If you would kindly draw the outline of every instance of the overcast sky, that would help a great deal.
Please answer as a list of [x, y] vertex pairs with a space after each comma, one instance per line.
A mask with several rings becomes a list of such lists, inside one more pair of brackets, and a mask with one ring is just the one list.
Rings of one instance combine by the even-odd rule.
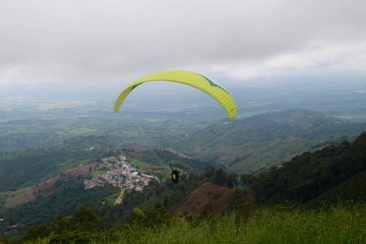
[[207, 74], [211, 77], [220, 76], [227, 76], [242, 82], [251, 78], [268, 77], [290, 73], [304, 73], [316, 71], [333, 72], [364, 72], [366, 68], [366, 0], [255, 0], [249, 1], [219, 0], [115, 0], [38, 0], [0, 0], [0, 84], [52, 82], [72, 82], [101, 84], [135, 78], [140, 75], [164, 69], [188, 69]]

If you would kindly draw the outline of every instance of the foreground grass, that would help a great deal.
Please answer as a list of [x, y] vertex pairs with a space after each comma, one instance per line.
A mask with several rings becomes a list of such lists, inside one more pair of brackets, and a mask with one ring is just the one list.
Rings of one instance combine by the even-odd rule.
[[[69, 237], [68, 241], [73, 240], [76, 242], [87, 241], [94, 243], [196, 243], [204, 244], [205, 243], [366, 243], [366, 205], [358, 205], [350, 207], [336, 207], [328, 210], [316, 211], [286, 211], [278, 209], [264, 209], [258, 210], [248, 217], [236, 213], [214, 217], [208, 217], [198, 220], [188, 220], [184, 218], [173, 218], [170, 223], [157, 226], [147, 227], [142, 227], [136, 224], [124, 225], [115, 230], [98, 234], [84, 233], [68, 233]], [[37, 243], [48, 243], [50, 239], [41, 239]]]

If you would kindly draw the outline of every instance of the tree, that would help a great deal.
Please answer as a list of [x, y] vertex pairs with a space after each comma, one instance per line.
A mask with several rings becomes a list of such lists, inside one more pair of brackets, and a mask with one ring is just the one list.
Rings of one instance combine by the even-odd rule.
[[215, 175], [215, 168], [212, 166], [207, 166], [205, 170], [205, 176], [210, 179], [214, 179], [213, 178]]
[[234, 173], [229, 173], [231, 174], [227, 174], [226, 179], [226, 186], [230, 188], [234, 188], [237, 184], [237, 175]]
[[226, 174], [221, 168], [219, 169], [215, 172], [214, 183], [218, 184], [219, 185], [224, 186], [226, 181]]

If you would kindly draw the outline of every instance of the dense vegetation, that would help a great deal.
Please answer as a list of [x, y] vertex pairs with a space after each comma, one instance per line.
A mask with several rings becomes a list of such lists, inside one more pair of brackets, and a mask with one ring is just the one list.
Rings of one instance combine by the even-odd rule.
[[[2, 229], [0, 229], [2, 233], [22, 234], [32, 225], [45, 223], [58, 216], [67, 216], [81, 208], [91, 208], [104, 222], [106, 228], [111, 228], [123, 223], [131, 215], [132, 209], [138, 207], [146, 211], [152, 211], [159, 208], [169, 209], [181, 200], [205, 181], [211, 181], [223, 186], [234, 187], [237, 183], [235, 174], [225, 172], [221, 169], [216, 170], [212, 167], [207, 167], [205, 175], [183, 174], [179, 184], [176, 185], [169, 181], [165, 181], [161, 183], [152, 180], [147, 188], [142, 192], [132, 191], [125, 193], [123, 204], [119, 205], [113, 206], [114, 201], [118, 195], [119, 189], [111, 186], [97, 187], [86, 191], [83, 187], [83, 177], [61, 179], [56, 182], [52, 190], [52, 194], [44, 197], [37, 197], [35, 201], [14, 208], [2, 209], [0, 214], [5, 219], [1, 224]], [[20, 225], [14, 231], [9, 227], [16, 223]], [[241, 198], [237, 196], [236, 200]]]
[[[108, 198], [109, 196], [118, 194], [119, 190], [110, 186], [99, 187], [86, 191], [84, 189], [82, 178], [74, 178], [70, 179], [61, 179], [56, 182], [52, 190], [52, 194], [46, 197], [38, 196], [35, 201], [13, 208], [3, 208], [0, 210], [0, 214], [4, 220], [0, 224], [0, 230], [2, 233], [7, 232], [14, 234], [23, 233], [31, 226], [37, 224], [48, 222], [57, 216], [66, 216], [70, 215], [82, 207], [97, 209], [103, 208], [108, 202]], [[15, 230], [10, 227], [15, 224], [19, 225]]]
[[[362, 133], [352, 144], [346, 141], [337, 146], [330, 146], [313, 153], [306, 152], [285, 163], [280, 167], [273, 167], [269, 170], [262, 173], [257, 176], [242, 175], [242, 180], [252, 187], [256, 191], [257, 199], [260, 203], [301, 203], [311, 199], [327, 191], [360, 172], [366, 169], [366, 133]], [[359, 188], [360, 193], [366, 191]]]
[[[82, 178], [69, 180], [66, 182], [60, 181], [56, 184], [52, 195], [40, 197], [33, 202], [13, 209], [3, 210], [2, 215], [7, 220], [3, 224], [10, 225], [21, 221], [23, 227], [18, 229], [20, 234], [30, 226], [39, 223], [44, 223], [59, 215], [66, 216], [83, 207], [91, 207], [104, 223], [103, 227], [108, 229], [125, 223], [133, 208], [138, 207], [144, 211], [153, 211], [159, 208], [169, 209], [204, 182], [209, 181], [229, 188], [244, 186], [243, 190], [236, 189], [228, 205], [233, 209], [239, 208], [246, 198], [242, 194], [250, 194], [254, 191], [258, 204], [272, 205], [280, 203], [307, 206], [310, 200], [320, 198], [322, 202], [331, 203], [335, 198], [327, 198], [332, 190], [342, 194], [336, 196], [338, 200], [353, 188], [353, 195], [343, 200], [361, 201], [359, 197], [366, 190], [362, 188], [362, 180], [356, 180], [359, 174], [363, 174], [366, 164], [366, 132], [351, 143], [345, 141], [338, 145], [326, 147], [321, 150], [312, 153], [306, 152], [285, 163], [280, 167], [273, 167], [256, 175], [242, 174], [239, 182], [236, 174], [212, 167], [206, 167], [203, 175], [183, 174], [180, 184], [176, 185], [168, 181], [160, 183], [154, 181], [147, 187], [143, 193], [133, 191], [126, 194], [123, 205], [112, 206], [118, 190], [110, 187], [98, 188], [85, 192], [82, 185]], [[144, 151], [129, 150], [130, 156], [139, 154], [140, 159], [160, 160], [165, 159], [161, 162], [175, 162], [177, 155], [157, 150], [152, 156]], [[347, 184], [347, 180], [352, 180], [352, 185]]]
[[309, 211], [300, 211], [288, 209], [268, 208], [254, 210], [245, 214], [237, 212], [225, 215], [213, 216], [204, 216], [197, 218], [186, 218], [177, 216], [173, 217], [166, 211], [160, 209], [148, 212], [135, 208], [133, 217], [126, 223], [112, 230], [106, 230], [100, 220], [90, 211], [83, 209], [68, 218], [58, 218], [48, 224], [33, 226], [21, 240], [31, 243], [70, 242], [70, 241], [100, 243], [364, 243], [366, 239], [366, 205], [355, 205], [351, 207], [344, 207], [340, 206], [319, 212]]

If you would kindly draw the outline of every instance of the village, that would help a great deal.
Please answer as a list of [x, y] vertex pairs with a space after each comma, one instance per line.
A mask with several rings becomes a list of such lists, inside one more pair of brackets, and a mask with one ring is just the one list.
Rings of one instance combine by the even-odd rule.
[[109, 184], [119, 188], [121, 192], [115, 201], [115, 205], [122, 203], [123, 197], [123, 193], [129, 190], [133, 190], [142, 192], [144, 187], [148, 185], [151, 180], [158, 180], [157, 176], [148, 175], [143, 173], [139, 173], [132, 165], [127, 163], [125, 155], [119, 155], [118, 158], [114, 157], [110, 157], [101, 159], [101, 163], [99, 164], [98, 168], [106, 168], [107, 170], [103, 175], [95, 176], [91, 179], [84, 181], [84, 189], [86, 190], [91, 189], [95, 187], [102, 186]]

